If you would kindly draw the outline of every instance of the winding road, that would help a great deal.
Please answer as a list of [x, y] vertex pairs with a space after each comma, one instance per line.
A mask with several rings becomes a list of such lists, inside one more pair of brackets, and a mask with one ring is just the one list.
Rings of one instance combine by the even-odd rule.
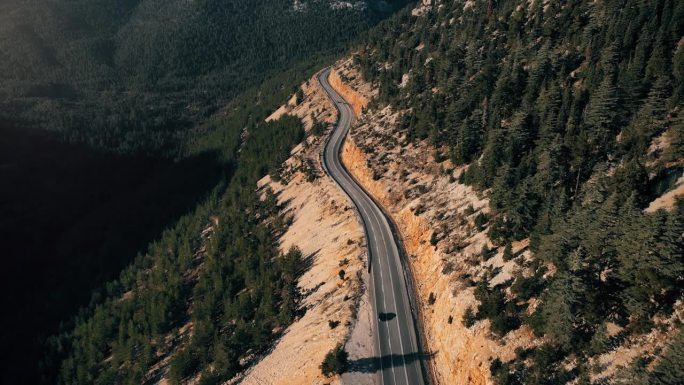
[[376, 340], [374, 341], [376, 357], [368, 361], [364, 370], [377, 373], [376, 383], [387, 385], [421, 385], [427, 383], [422, 354], [417, 336], [417, 327], [411, 305], [409, 277], [403, 266], [399, 249], [389, 221], [381, 209], [349, 173], [341, 163], [340, 156], [342, 145], [354, 119], [352, 108], [343, 99], [329, 84], [328, 79], [330, 72], [329, 68], [319, 74], [318, 80], [339, 112], [338, 123], [328, 140], [323, 153], [323, 163], [327, 173], [337, 182], [354, 203], [364, 224], [369, 254], [370, 284], [369, 288], [374, 315], [372, 325]]

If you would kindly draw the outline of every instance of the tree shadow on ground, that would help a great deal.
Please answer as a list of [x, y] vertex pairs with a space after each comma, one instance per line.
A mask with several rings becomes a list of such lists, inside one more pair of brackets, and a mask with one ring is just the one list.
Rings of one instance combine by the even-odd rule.
[[397, 354], [385, 355], [381, 357], [374, 357], [362, 358], [348, 361], [347, 372], [373, 373], [378, 372], [381, 368], [398, 367], [418, 361], [426, 361], [432, 359], [436, 353], [429, 352], [431, 353], [418, 352], [401, 355]]

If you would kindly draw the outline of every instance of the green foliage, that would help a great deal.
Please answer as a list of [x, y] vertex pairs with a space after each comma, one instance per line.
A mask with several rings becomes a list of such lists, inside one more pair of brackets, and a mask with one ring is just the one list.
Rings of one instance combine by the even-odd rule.
[[476, 318], [479, 319], [487, 318], [491, 320], [491, 330], [497, 335], [502, 336], [512, 330], [517, 329], [520, 325], [520, 321], [518, 317], [518, 308], [514, 301], [508, 301], [502, 291], [500, 286], [490, 289], [486, 281], [481, 281], [476, 288], [475, 292], [475, 296], [480, 302], [477, 313]]
[[[168, 348], [182, 348], [172, 357], [169, 374], [172, 382], [179, 383], [202, 368], [215, 368], [201, 375], [205, 383], [224, 381], [234, 376], [242, 367], [240, 360], [248, 351], [260, 352], [271, 342], [274, 330], [294, 320], [298, 300], [297, 281], [302, 254], [295, 247], [283, 256], [277, 252], [275, 236], [284, 230], [275, 226], [283, 220], [264, 221], [278, 216], [278, 207], [269, 200], [261, 201], [253, 190], [257, 180], [268, 173], [273, 173], [295, 144], [303, 138], [303, 130], [298, 120], [286, 119], [269, 123], [225, 121], [220, 129], [233, 130], [247, 126], [249, 133], [235, 161], [236, 168], [230, 183], [171, 229], [113, 283], [101, 302], [83, 312], [65, 332], [52, 341], [53, 354], [61, 364], [58, 384], [98, 383], [112, 378], [121, 383], [140, 383], [142, 377], [161, 357], [174, 351]], [[170, 347], [166, 346], [166, 336], [176, 334], [189, 320], [193, 327], [192, 339], [176, 338]], [[210, 223], [213, 227], [209, 238], [200, 235]], [[211, 215], [216, 216], [216, 224], [209, 219]], [[106, 360], [109, 351], [112, 355], [112, 360]], [[196, 275], [187, 273], [197, 268]]]
[[473, 311], [471, 307], [468, 307], [464, 313], [463, 320], [462, 318], [463, 325], [469, 328], [473, 326], [476, 323], [477, 319], [475, 312]]
[[666, 349], [659, 361], [656, 365], [651, 375], [650, 385], [662, 385], [679, 384], [684, 382], [684, 331], [681, 327], [673, 340]]
[[511, 286], [511, 291], [515, 294], [518, 299], [525, 301], [529, 300], [530, 298], [537, 297], [541, 293], [545, 286], [545, 280], [542, 276], [546, 273], [546, 269], [540, 268], [535, 273], [535, 274], [527, 278], [521, 275], [516, 276]]
[[[684, 270], [682, 229], [684, 202], [669, 212], [644, 212], [647, 204], [673, 186], [672, 179], [681, 174], [684, 58], [680, 41], [684, 27], [684, 3], [668, 0], [622, 0], [532, 3], [514, 0], [469, 4], [443, 2], [418, 18], [402, 12], [370, 32], [355, 58], [366, 79], [379, 85], [379, 103], [388, 103], [404, 113], [397, 126], [412, 140], [426, 139], [440, 149], [445, 148], [454, 163], [468, 165], [458, 180], [488, 194], [491, 210], [488, 218], [479, 215], [474, 219], [477, 230], [488, 229], [488, 234], [496, 246], [504, 246], [504, 260], [512, 260], [511, 241], [530, 238], [530, 248], [538, 263], [519, 262], [531, 276], [518, 275], [510, 281], [491, 289], [483, 279], [474, 293], [480, 302], [476, 318], [489, 318], [492, 331], [501, 336], [524, 322], [549, 343], [509, 363], [496, 362], [491, 371], [499, 384], [558, 384], [589, 379], [585, 365], [569, 372], [561, 363], [565, 360], [583, 361], [606, 348], [605, 322], [609, 320], [626, 327], [626, 334], [650, 331], [654, 315], [669, 315], [675, 302], [683, 296]], [[669, 141], [666, 151], [651, 151], [655, 139]], [[532, 315], [522, 313], [531, 298], [540, 300]], [[410, 78], [405, 87], [398, 87], [406, 73]], [[554, 265], [554, 272], [549, 275], [542, 265]], [[513, 299], [504, 294], [510, 288]]]
[[323, 361], [320, 366], [320, 368], [323, 374], [328, 377], [341, 374], [345, 372], [348, 366], [348, 354], [345, 350], [343, 346], [339, 343], [334, 349], [327, 353]]
[[[341, 51], [358, 34], [406, 3], [402, 0], [388, 2], [368, 1], [367, 7], [332, 7], [326, 2], [304, 0], [302, 8], [295, 9], [291, 0], [206, 0], [190, 3], [176, 1], [169, 4], [159, 0], [90, 0], [59, 1], [51, 5], [8, 0], [0, 12], [0, 116], [25, 126], [38, 127], [58, 131], [66, 138], [121, 152], [155, 151], [176, 154], [177, 146], [192, 138], [194, 129], [239, 94], [260, 84], [273, 75], [304, 61], [319, 65]], [[291, 84], [281, 89], [290, 94], [296, 89]]]
[[506, 244], [504, 248], [503, 255], [502, 257], [504, 261], [510, 261], [514, 256], [512, 252], [512, 245], [510, 242], [506, 243]]
[[199, 363], [197, 358], [190, 349], [184, 349], [176, 354], [173, 358], [170, 364], [169, 375], [169, 379], [172, 384], [177, 385], [181, 384], [183, 379], [192, 374], [197, 370]]
[[[356, 57], [365, 77], [379, 84], [381, 99], [412, 111], [404, 117], [400, 125], [411, 138], [430, 138], [438, 147], [446, 144], [455, 163], [472, 163], [461, 180], [482, 189], [491, 188], [491, 203], [496, 215], [489, 233], [503, 245], [506, 238], [522, 239], [537, 231], [534, 226], [554, 208], [577, 196], [598, 165], [648, 146], [652, 138], [671, 126], [671, 135], [677, 137], [678, 131], [667, 115], [667, 108], [679, 104], [681, 88], [681, 48], [672, 42], [680, 38], [681, 18], [664, 16], [671, 12], [681, 16], [682, 7], [669, 0], [660, 0], [640, 7], [637, 0], [604, 2], [598, 5], [586, 0], [563, 7], [529, 7], [516, 0], [499, 1], [489, 9], [482, 3], [470, 8], [448, 4], [431, 10], [423, 17], [414, 18], [402, 13], [373, 30], [366, 40], [363, 54]], [[410, 80], [403, 90], [395, 87], [410, 69]], [[382, 68], [373, 65], [379, 61], [393, 64]], [[668, 64], [674, 55], [677, 66]]]
[[476, 227], [479, 231], [483, 231], [489, 221], [489, 218], [487, 214], [481, 212], [474, 218], [474, 223]]
[[497, 250], [494, 248], [489, 248], [485, 243], [482, 248], [480, 253], [482, 257], [485, 261], [491, 258], [495, 255], [496, 255]]

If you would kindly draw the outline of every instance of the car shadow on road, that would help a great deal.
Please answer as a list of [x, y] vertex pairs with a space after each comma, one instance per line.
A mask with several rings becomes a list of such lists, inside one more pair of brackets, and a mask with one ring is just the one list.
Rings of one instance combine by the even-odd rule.
[[395, 318], [397, 314], [389, 312], [387, 313], [382, 312], [380, 313], [379, 314], [379, 320], [383, 322], [389, 321]]
[[397, 354], [387, 355], [380, 357], [374, 357], [362, 358], [354, 360], [349, 360], [346, 372], [377, 373], [381, 368], [398, 367], [410, 364], [416, 361], [425, 361], [430, 360], [434, 357], [435, 353], [424, 353], [413, 353], [402, 355]]

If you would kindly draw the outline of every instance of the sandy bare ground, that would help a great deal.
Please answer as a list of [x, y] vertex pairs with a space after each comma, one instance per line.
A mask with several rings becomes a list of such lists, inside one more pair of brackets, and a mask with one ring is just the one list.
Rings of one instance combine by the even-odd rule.
[[[339, 343], [343, 343], [350, 339], [356, 322], [356, 314], [370, 313], [367, 300], [363, 300], [366, 259], [362, 228], [347, 198], [331, 179], [324, 175], [320, 162], [320, 154], [325, 138], [325, 134], [320, 139], [310, 135], [305, 145], [296, 147], [287, 163], [283, 181], [276, 182], [267, 177], [258, 182], [260, 190], [272, 189], [278, 196], [278, 201], [285, 213], [292, 218], [292, 223], [280, 241], [280, 250], [287, 251], [292, 245], [301, 248], [309, 266], [299, 282], [300, 289], [305, 296], [302, 305], [306, 310], [305, 314], [288, 328], [272, 350], [245, 374], [240, 384], [325, 384], [340, 383], [340, 378], [327, 378], [322, 375], [319, 366], [325, 355]], [[285, 114], [291, 114], [302, 118], [308, 131], [315, 121], [331, 123], [336, 119], [335, 112], [314, 78], [302, 86], [306, 98], [298, 104], [291, 100], [268, 119], [276, 119]], [[359, 344], [352, 350], [357, 354], [366, 355], [363, 344]], [[340, 279], [339, 270], [345, 270], [345, 279]], [[313, 181], [308, 178], [312, 171], [317, 176]], [[331, 322], [339, 324], [331, 328]]]
[[666, 192], [662, 195], [649, 204], [645, 211], [648, 212], [654, 212], [660, 209], [670, 210], [675, 207], [676, 201], [684, 195], [684, 175], [677, 180], [674, 188]]

